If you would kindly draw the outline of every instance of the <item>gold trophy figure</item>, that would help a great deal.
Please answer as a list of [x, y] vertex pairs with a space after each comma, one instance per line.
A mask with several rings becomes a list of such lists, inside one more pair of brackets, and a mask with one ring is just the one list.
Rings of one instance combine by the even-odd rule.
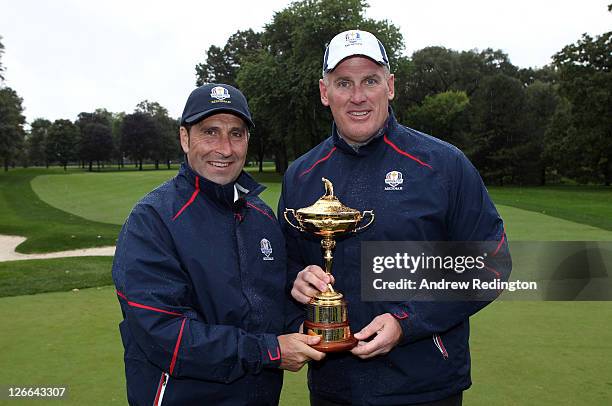
[[[311, 206], [295, 210], [287, 208], [283, 214], [287, 222], [296, 229], [322, 237], [321, 246], [324, 252], [325, 266], [325, 272], [331, 275], [333, 257], [332, 253], [336, 244], [334, 237], [344, 234], [359, 231], [371, 225], [374, 220], [373, 210], [359, 211], [345, 206], [334, 196], [333, 185], [328, 179], [322, 178], [325, 188], [325, 194]], [[329, 283], [327, 291], [317, 294], [307, 305], [306, 320], [303, 325], [308, 335], [321, 335], [320, 343], [312, 347], [323, 352], [336, 352], [349, 350], [356, 345], [357, 341], [351, 333], [348, 321], [347, 304], [340, 292], [334, 290]], [[368, 223], [360, 227], [356, 227], [368, 214], [370, 218]], [[288, 216], [290, 212], [297, 221], [299, 225], [293, 225]]]

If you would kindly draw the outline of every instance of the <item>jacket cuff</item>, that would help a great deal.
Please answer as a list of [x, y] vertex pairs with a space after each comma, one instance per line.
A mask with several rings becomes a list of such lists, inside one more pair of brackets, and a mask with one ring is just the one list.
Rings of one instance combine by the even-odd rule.
[[398, 321], [402, 330], [402, 337], [397, 345], [400, 346], [410, 343], [410, 321], [411, 315], [405, 307], [400, 305], [390, 307], [389, 313]]
[[259, 342], [260, 352], [260, 356], [261, 364], [262, 368], [278, 368], [281, 363], [281, 352], [279, 343], [276, 335], [272, 334], [262, 334]]

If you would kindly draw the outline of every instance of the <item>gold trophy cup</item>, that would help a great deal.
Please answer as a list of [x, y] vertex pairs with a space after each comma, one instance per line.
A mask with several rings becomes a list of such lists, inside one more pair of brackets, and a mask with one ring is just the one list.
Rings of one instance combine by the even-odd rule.
[[[322, 178], [325, 188], [325, 194], [311, 206], [299, 209], [285, 209], [284, 216], [287, 222], [296, 229], [322, 237], [321, 246], [324, 252], [325, 266], [325, 272], [331, 275], [333, 257], [332, 252], [336, 244], [334, 237], [348, 233], [355, 233], [369, 226], [374, 220], [373, 210], [359, 211], [345, 206], [334, 196], [333, 185], [328, 179]], [[321, 341], [312, 347], [319, 351], [326, 352], [336, 352], [349, 350], [356, 345], [357, 341], [351, 333], [348, 321], [347, 304], [340, 292], [334, 290], [331, 284], [328, 284], [328, 288], [325, 292], [319, 293], [307, 303], [307, 312], [304, 327], [307, 334], [321, 336]], [[368, 223], [360, 227], [356, 227], [367, 215], [371, 218]], [[288, 212], [297, 220], [298, 225], [293, 224], [289, 219]]]

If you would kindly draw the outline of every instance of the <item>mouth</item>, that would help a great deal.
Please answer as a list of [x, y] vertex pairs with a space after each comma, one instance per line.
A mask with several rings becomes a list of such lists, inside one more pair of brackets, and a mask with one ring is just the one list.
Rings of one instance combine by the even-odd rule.
[[208, 165], [210, 165], [216, 168], [221, 168], [221, 169], [229, 167], [232, 163], [233, 162], [214, 161], [208, 161]]
[[365, 111], [348, 111], [348, 115], [353, 119], [360, 120], [367, 119], [369, 116], [371, 112], [371, 110], [367, 110]]

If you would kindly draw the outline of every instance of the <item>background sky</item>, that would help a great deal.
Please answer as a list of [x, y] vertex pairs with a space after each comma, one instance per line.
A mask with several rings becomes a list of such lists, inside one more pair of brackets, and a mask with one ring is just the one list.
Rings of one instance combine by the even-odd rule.
[[[52, 120], [63, 118], [74, 120], [79, 113], [102, 107], [114, 112], [132, 112], [137, 103], [145, 99], [159, 102], [174, 117], [180, 116], [187, 96], [195, 86], [195, 65], [204, 61], [206, 51], [210, 45], [223, 46], [232, 33], [250, 28], [260, 32], [276, 13], [291, 3], [286, 0], [215, 1], [193, 0], [166, 1], [116, 0], [97, 1], [59, 0], [0, 0], [0, 35], [5, 48], [2, 61], [5, 71], [5, 84], [13, 88], [23, 99], [27, 121], [42, 117]], [[407, 55], [426, 46], [439, 45], [458, 50], [499, 48], [508, 54], [512, 63], [520, 67], [540, 67], [550, 62], [550, 57], [564, 46], [574, 42], [585, 32], [594, 36], [610, 30], [612, 26], [612, 14], [606, 10], [611, 0], [555, 1], [551, 0], [466, 0], [462, 1], [440, 0], [419, 1], [407, 0], [369, 0], [370, 7], [365, 16], [379, 20], [387, 19], [400, 28], [404, 38]]]

